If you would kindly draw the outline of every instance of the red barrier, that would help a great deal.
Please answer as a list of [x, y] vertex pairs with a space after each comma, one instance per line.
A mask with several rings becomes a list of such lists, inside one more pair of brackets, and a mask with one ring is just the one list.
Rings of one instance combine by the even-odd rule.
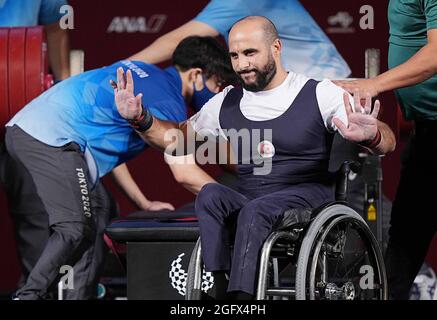
[[9, 101], [8, 78], [8, 55], [9, 29], [5, 28], [0, 28], [0, 127], [0, 138], [4, 135], [4, 125], [9, 119]]
[[[47, 43], [46, 45], [44, 27], [39, 27], [17, 28], [0, 28], [0, 139], [3, 139], [5, 131], [4, 126], [16, 112], [22, 109], [27, 103], [53, 85], [53, 79], [48, 71]], [[16, 259], [15, 251], [11, 254], [1, 255], [0, 274], [7, 274], [4, 278], [0, 278], [0, 291], [6, 288], [14, 288], [20, 271]], [[12, 226], [7, 209], [7, 204], [4, 195], [0, 193], [0, 233], [2, 237], [1, 242], [7, 243], [7, 248], [13, 251], [15, 246], [13, 241]]]
[[27, 28], [25, 58], [26, 84], [26, 102], [29, 102], [40, 94], [45, 90], [45, 76], [48, 72], [47, 57], [47, 46], [45, 40], [44, 29], [42, 27]]
[[20, 110], [29, 102], [53, 85], [53, 78], [48, 72], [48, 59], [44, 28], [40, 26], [26, 28], [22, 27], [18, 28], [0, 28], [0, 137], [4, 136], [4, 125]]
[[8, 71], [9, 89], [9, 116], [12, 116], [24, 106], [26, 101], [25, 96], [25, 60], [26, 34], [26, 28], [12, 28], [9, 33]]

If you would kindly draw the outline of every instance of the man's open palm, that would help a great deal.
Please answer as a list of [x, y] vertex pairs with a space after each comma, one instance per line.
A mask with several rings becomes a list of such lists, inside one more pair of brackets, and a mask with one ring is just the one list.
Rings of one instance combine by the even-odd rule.
[[123, 68], [119, 67], [117, 70], [117, 83], [111, 80], [111, 86], [113, 87], [115, 96], [115, 102], [119, 113], [124, 119], [129, 120], [133, 120], [137, 119], [141, 116], [142, 110], [142, 105], [141, 101], [142, 95], [141, 93], [136, 96], [134, 94], [134, 85], [131, 70], [127, 71], [125, 76]]
[[380, 108], [380, 103], [378, 99], [375, 103], [372, 112], [371, 94], [366, 95], [364, 108], [362, 108], [360, 95], [358, 91], [353, 94], [354, 100], [354, 108], [350, 105], [349, 95], [345, 92], [343, 96], [348, 122], [348, 127], [338, 118], [334, 118], [333, 121], [341, 133], [344, 138], [352, 142], [358, 143], [372, 140], [376, 135], [378, 130], [377, 123], [378, 122], [377, 118]]

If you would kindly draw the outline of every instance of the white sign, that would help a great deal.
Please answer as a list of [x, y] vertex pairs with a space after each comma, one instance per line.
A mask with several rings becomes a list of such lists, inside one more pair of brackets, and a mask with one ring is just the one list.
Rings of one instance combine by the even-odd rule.
[[147, 18], [143, 16], [137, 17], [131, 17], [123, 16], [125, 17], [118, 16], [114, 17], [111, 22], [107, 29], [107, 33], [138, 33], [159, 33], [167, 19], [167, 15], [161, 14], [155, 14]]

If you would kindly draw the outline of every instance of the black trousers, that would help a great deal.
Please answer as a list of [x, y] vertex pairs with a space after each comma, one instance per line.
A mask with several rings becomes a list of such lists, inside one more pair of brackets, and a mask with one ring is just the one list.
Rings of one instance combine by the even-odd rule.
[[104, 229], [109, 221], [112, 203], [108, 194], [101, 183], [92, 191], [89, 186], [87, 167], [78, 145], [74, 143], [58, 148], [48, 146], [32, 138], [18, 127], [7, 128], [6, 139], [6, 161], [4, 176], [6, 190], [16, 228], [18, 247], [24, 268], [24, 274], [28, 273], [25, 283], [16, 293], [20, 299], [39, 299], [47, 297], [48, 292], [55, 286], [60, 277], [61, 267], [65, 265], [71, 266], [73, 271], [73, 284], [64, 293], [66, 299], [87, 299], [95, 297], [97, 280], [103, 264], [106, 250], [103, 240]]
[[391, 299], [408, 299], [411, 286], [424, 260], [433, 237], [437, 229], [437, 133], [437, 121], [422, 121], [415, 123], [415, 130], [402, 157], [402, 166], [401, 177], [392, 209], [388, 245], [386, 255], [386, 262], [389, 286], [389, 291]]
[[2, 186], [7, 196], [9, 213], [13, 222], [15, 236], [18, 256], [21, 264], [22, 274], [18, 286], [21, 287], [24, 283], [30, 272], [35, 265], [44, 248], [49, 236], [49, 229], [48, 216], [43, 204], [35, 191], [33, 181], [28, 173], [23, 166], [12, 158], [6, 150], [4, 143], [2, 142], [0, 148], [0, 165]]

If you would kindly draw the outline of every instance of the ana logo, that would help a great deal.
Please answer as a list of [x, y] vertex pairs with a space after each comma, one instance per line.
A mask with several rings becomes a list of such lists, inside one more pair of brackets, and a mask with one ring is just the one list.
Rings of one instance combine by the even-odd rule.
[[275, 154], [275, 150], [274, 146], [270, 141], [266, 140], [264, 140], [258, 144], [257, 150], [259, 154], [262, 158], [272, 158]]
[[[172, 287], [177, 290], [180, 295], [185, 296], [186, 292], [186, 288], [187, 272], [183, 269], [182, 262], [182, 258], [186, 253], [181, 253], [171, 264], [171, 268], [169, 272], [169, 279], [170, 277]], [[207, 272], [203, 269], [202, 279], [202, 283], [201, 287], [202, 291], [206, 292], [213, 287], [214, 283], [214, 278], [211, 272]]]
[[122, 33], [134, 33], [138, 32], [143, 33], [156, 33], [160, 32], [163, 26], [167, 19], [167, 15], [161, 14], [155, 14], [146, 19], [146, 17], [114, 17], [107, 29], [107, 33], [113, 33], [111, 32]]
[[329, 33], [352, 33], [356, 30], [352, 27], [350, 27], [353, 22], [353, 17], [349, 14], [351, 13], [347, 12], [341, 11], [342, 12], [337, 12], [337, 14], [333, 16], [328, 17], [328, 22], [332, 27], [328, 28], [327, 31]]

